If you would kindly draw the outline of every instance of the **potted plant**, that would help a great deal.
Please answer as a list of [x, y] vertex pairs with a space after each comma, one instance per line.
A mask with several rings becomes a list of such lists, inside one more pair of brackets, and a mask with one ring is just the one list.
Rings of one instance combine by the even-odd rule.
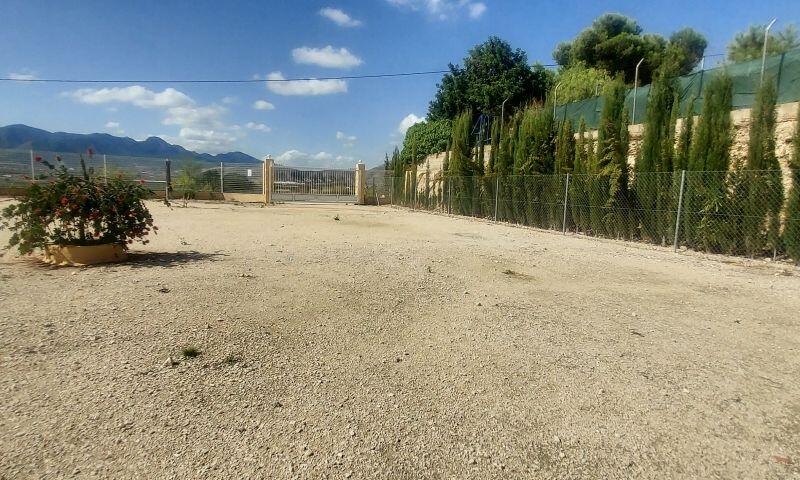
[[[30, 255], [38, 249], [42, 251], [45, 262], [61, 265], [83, 265], [126, 260], [128, 246], [138, 240], [145, 244], [149, 243], [145, 237], [152, 231], [157, 233], [152, 218], [143, 201], [151, 192], [144, 188], [143, 181], [133, 182], [125, 180], [120, 176], [108, 179], [95, 177], [92, 170], [87, 170], [82, 154], [80, 160], [81, 176], [71, 174], [57, 155], [55, 165], [39, 157], [35, 159], [49, 168], [52, 175], [51, 180], [35, 182], [28, 188], [26, 196], [3, 209], [0, 215], [0, 228], [7, 228], [12, 232], [8, 248], [17, 247], [20, 253]], [[90, 148], [89, 153], [90, 158], [93, 153]]]

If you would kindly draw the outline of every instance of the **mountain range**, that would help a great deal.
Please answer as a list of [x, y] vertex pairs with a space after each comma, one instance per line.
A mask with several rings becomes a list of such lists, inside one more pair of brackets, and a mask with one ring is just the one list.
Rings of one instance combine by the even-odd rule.
[[103, 133], [80, 134], [61, 132], [51, 132], [21, 124], [0, 127], [0, 149], [31, 149], [41, 151], [73, 153], [86, 152], [90, 147], [98, 154], [166, 158], [177, 160], [186, 159], [193, 159], [207, 162], [252, 163], [260, 162], [260, 160], [242, 152], [230, 152], [213, 155], [191, 151], [179, 145], [171, 144], [158, 137], [150, 137], [140, 142], [128, 137], [119, 137]]

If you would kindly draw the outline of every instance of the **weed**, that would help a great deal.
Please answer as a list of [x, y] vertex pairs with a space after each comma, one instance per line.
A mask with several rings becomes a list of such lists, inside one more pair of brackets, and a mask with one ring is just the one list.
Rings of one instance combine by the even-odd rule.
[[201, 353], [199, 349], [193, 346], [187, 346], [183, 348], [182, 348], [181, 352], [184, 357], [187, 358], [194, 358], [200, 355], [200, 353]]

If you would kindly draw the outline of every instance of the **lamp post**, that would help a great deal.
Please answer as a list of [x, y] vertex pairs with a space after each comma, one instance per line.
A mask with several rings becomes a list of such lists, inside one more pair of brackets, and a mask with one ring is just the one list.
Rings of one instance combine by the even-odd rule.
[[642, 58], [637, 64], [635, 69], [634, 92], [632, 106], [631, 125], [635, 125], [636, 105], [637, 93], [638, 87], [638, 83], [639, 69], [645, 58]]
[[765, 30], [763, 46], [762, 57], [762, 61], [760, 79], [760, 85], [763, 81], [765, 70], [765, 65], [769, 35], [769, 31], [777, 19], [775, 17], [767, 26]]
[[553, 114], [554, 120], [556, 115], [557, 97], [557, 92], [559, 88], [561, 85], [561, 83], [559, 83], [554, 87], [553, 102]]

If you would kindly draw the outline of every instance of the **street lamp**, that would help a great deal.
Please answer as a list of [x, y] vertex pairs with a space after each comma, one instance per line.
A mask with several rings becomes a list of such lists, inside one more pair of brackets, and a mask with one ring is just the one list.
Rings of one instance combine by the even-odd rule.
[[637, 93], [638, 87], [638, 83], [639, 69], [645, 58], [642, 58], [637, 64], [635, 70], [634, 91], [632, 107], [631, 121], [631, 125], [635, 125], [636, 105]]
[[556, 115], [557, 97], [557, 92], [559, 88], [561, 85], [561, 83], [559, 83], [555, 86], [554, 91], [553, 100], [554, 98], [553, 105], [553, 114], [554, 120]]
[[775, 17], [768, 25], [765, 30], [763, 46], [762, 59], [761, 72], [760, 79], [760, 83], [763, 83], [763, 81], [765, 70], [765, 64], [767, 52], [768, 39], [769, 31], [777, 19]]

